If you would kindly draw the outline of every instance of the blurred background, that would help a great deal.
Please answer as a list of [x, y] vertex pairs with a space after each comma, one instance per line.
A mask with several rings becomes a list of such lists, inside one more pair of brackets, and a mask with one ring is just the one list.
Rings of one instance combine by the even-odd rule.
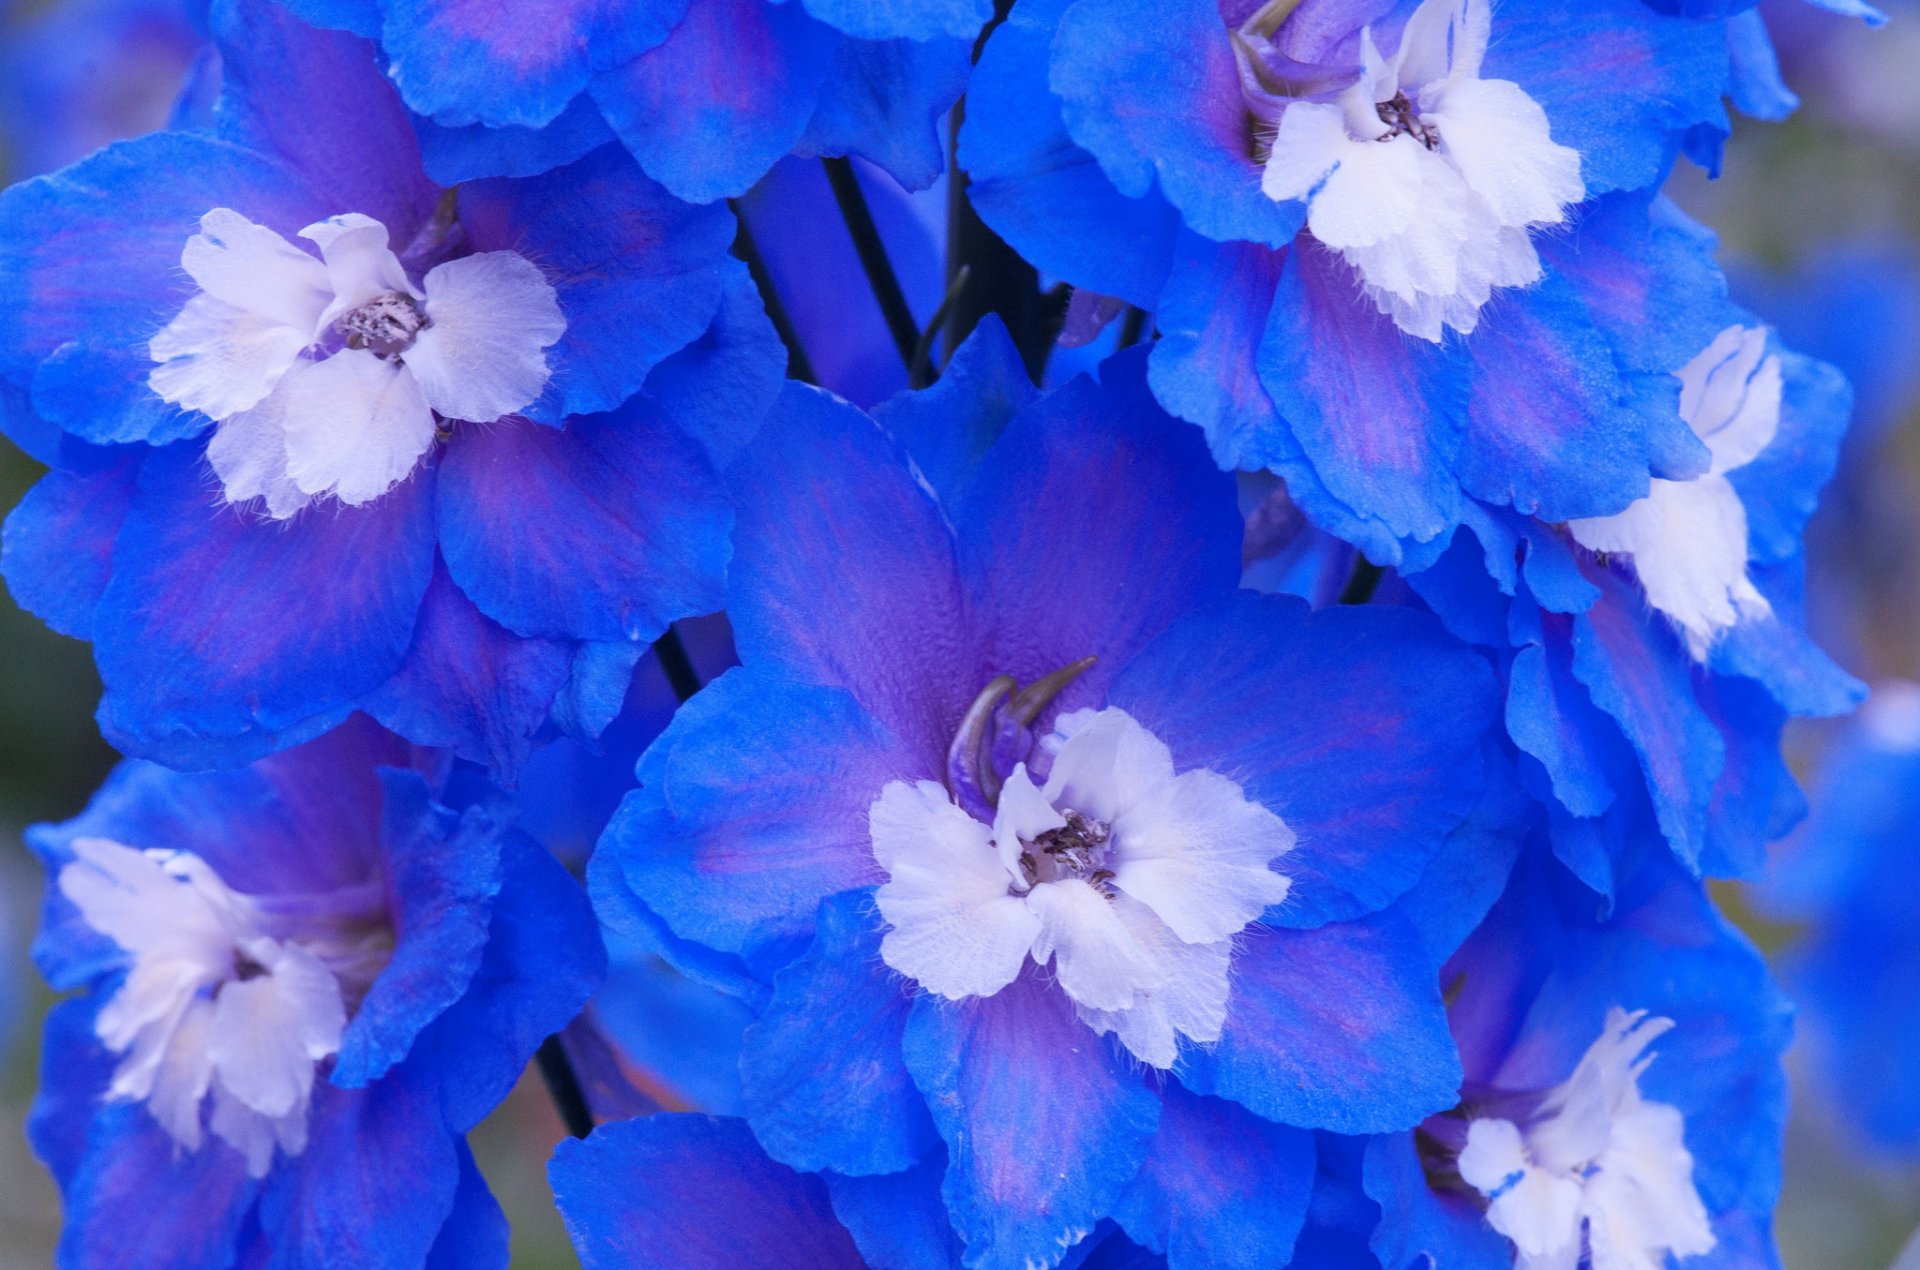
[[[1765, 880], [1715, 887], [1723, 904], [1768, 952], [1800, 1007], [1799, 1037], [1790, 1061], [1796, 1094], [1778, 1226], [1783, 1254], [1792, 1270], [1882, 1270], [1920, 1226], [1920, 389], [1920, 0], [1882, 0], [1892, 20], [1877, 30], [1798, 0], [1763, 0], [1760, 9], [1778, 47], [1783, 78], [1802, 104], [1783, 124], [1737, 118], [1717, 180], [1683, 162], [1668, 191], [1682, 207], [1718, 232], [1736, 296], [1798, 349], [1838, 364], [1855, 383], [1858, 407], [1842, 461], [1809, 533], [1808, 620], [1823, 645], [1876, 692], [1858, 719], [1792, 730], [1788, 750], [1813, 804], [1807, 824], [1777, 850]], [[38, 1023], [50, 999], [27, 957], [42, 879], [18, 838], [23, 825], [76, 813], [114, 760], [91, 721], [98, 688], [87, 647], [51, 633], [0, 593], [0, 1270], [48, 1265], [58, 1229], [59, 1202], [19, 1131], [34, 1089]], [[164, 126], [202, 47], [197, 0], [0, 0], [0, 178], [9, 183], [58, 168], [109, 142]], [[516, 1267], [575, 1264], [545, 1189], [544, 1161], [563, 1130], [532, 1076], [478, 1132], [475, 1149], [514, 1226]], [[0, 442], [0, 507], [11, 508], [42, 469]], [[655, 1017], [605, 1020], [628, 1037], [663, 1031]], [[1918, 1244], [1900, 1270], [1920, 1270]]]

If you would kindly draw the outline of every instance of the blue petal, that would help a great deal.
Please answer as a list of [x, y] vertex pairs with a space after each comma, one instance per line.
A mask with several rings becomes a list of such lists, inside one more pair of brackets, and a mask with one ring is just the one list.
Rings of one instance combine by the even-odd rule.
[[1719, 24], [1664, 16], [1642, 0], [1596, 0], [1571, 12], [1552, 0], [1520, 0], [1501, 9], [1498, 37], [1488, 46], [1482, 76], [1515, 81], [1545, 109], [1554, 141], [1579, 151], [1588, 194], [1653, 186], [1665, 174], [1676, 138], [1690, 126], [1719, 118], [1728, 65], [1726, 39]]
[[510, 1253], [510, 1232], [506, 1219], [465, 1143], [458, 1145], [460, 1176], [453, 1209], [434, 1244], [423, 1270], [484, 1270], [508, 1265]]
[[952, 1229], [940, 1193], [945, 1170], [945, 1152], [938, 1149], [911, 1169], [888, 1175], [855, 1178], [826, 1174], [825, 1178], [836, 1215], [851, 1234], [870, 1270], [934, 1270], [961, 1265], [962, 1247]]
[[644, 643], [658, 637], [673, 620], [721, 608], [732, 518], [719, 477], [701, 447], [643, 396], [607, 414], [572, 418], [562, 430], [511, 423], [469, 431], [450, 446], [440, 469], [438, 502], [440, 546], [451, 578], [487, 615], [520, 635]]
[[390, 901], [395, 942], [392, 953], [352, 1017], [330, 1080], [338, 1087], [352, 1089], [373, 1082], [406, 1057], [419, 1034], [465, 993], [482, 959], [493, 900], [500, 887], [500, 838], [504, 830], [501, 808], [477, 807], [460, 816], [435, 802], [425, 781], [417, 772], [383, 769], [379, 775], [384, 799], [382, 834], [385, 856], [384, 878]]
[[1031, 0], [1019, 6], [989, 41], [969, 85], [966, 118], [960, 137], [960, 161], [968, 176], [967, 197], [982, 219], [1044, 273], [1059, 276], [1078, 286], [1150, 309], [1167, 278], [1178, 215], [1154, 187], [1132, 198], [1117, 191], [1093, 156], [1072, 142], [1046, 81], [1053, 27], [1033, 20]]
[[554, 287], [568, 325], [548, 354], [552, 377], [540, 400], [523, 413], [536, 421], [555, 424], [567, 416], [612, 410], [637, 391], [657, 364], [707, 331], [722, 298], [722, 268], [735, 226], [723, 207], [689, 207], [643, 175], [617, 146], [605, 146], [579, 162], [535, 179], [474, 182], [460, 189], [460, 219], [475, 250], [514, 250], [535, 259]]
[[344, 510], [314, 509], [285, 523], [260, 520], [208, 498], [204, 461], [196, 446], [177, 446], [149, 457], [141, 472], [140, 489], [115, 551], [114, 575], [99, 605], [96, 652], [107, 691], [99, 712], [103, 731], [129, 752], [162, 752], [184, 743], [289, 727], [341, 706], [390, 677], [405, 655], [434, 564], [432, 477], [423, 472], [368, 507]]
[[807, 15], [800, 4], [769, 4], [764, 0], [693, 0], [666, 41], [623, 66], [596, 74], [591, 91], [608, 123], [650, 176], [685, 200], [703, 202], [741, 195], [803, 137], [842, 36]]
[[1305, 222], [1304, 203], [1274, 201], [1262, 192], [1260, 167], [1253, 157], [1253, 119], [1247, 108], [1229, 32], [1216, 4], [1203, 0], [1081, 0], [1066, 11], [1054, 39], [1050, 83], [1064, 103], [1063, 116], [1074, 141], [1095, 155], [1118, 191], [1130, 197], [1143, 197], [1157, 184], [1191, 229], [1218, 241], [1246, 240], [1280, 248], [1292, 240]]
[[316, 1086], [310, 1117], [307, 1150], [270, 1174], [260, 1199], [259, 1222], [276, 1270], [321, 1270], [344, 1265], [421, 1266], [451, 1214], [461, 1180], [458, 1140], [445, 1126], [430, 1084], [404, 1069], [359, 1091]]
[[1456, 1104], [1462, 1071], [1441, 1004], [1436, 972], [1419, 932], [1396, 912], [1386, 912], [1358, 921], [1336, 923], [1305, 931], [1264, 927], [1248, 931], [1234, 951], [1232, 993], [1223, 1035], [1216, 1046], [1188, 1051], [1181, 1060], [1180, 1077], [1191, 1089], [1234, 1100], [1264, 1118], [1304, 1128], [1324, 1128], [1345, 1134], [1402, 1130]]
[[1023, 362], [998, 314], [989, 313], [981, 320], [945, 366], [937, 383], [923, 390], [898, 395], [874, 412], [875, 421], [899, 441], [944, 506], [959, 507], [961, 494], [981, 471], [993, 446], [1012, 419], [1038, 396]]
[[466, 125], [453, 127], [419, 115], [412, 120], [419, 142], [423, 168], [436, 183], [448, 187], [491, 177], [532, 177], [576, 161], [615, 138], [590, 98], [582, 96], [574, 98], [557, 118], [542, 127]]
[[[1442, 538], [1461, 515], [1459, 489], [1452, 472], [1466, 413], [1467, 359], [1446, 348], [1407, 336], [1356, 292], [1350, 268], [1335, 255], [1305, 239], [1286, 258], [1258, 355], [1259, 377], [1329, 494], [1354, 513], [1379, 520], [1395, 538], [1424, 541]], [[1379, 554], [1376, 543], [1360, 544], [1390, 564], [1399, 553]], [[1312, 516], [1317, 508], [1309, 501], [1301, 506]]]
[[992, 0], [804, 0], [811, 15], [858, 39], [928, 41], [942, 35], [970, 43], [994, 14]]
[[[641, 788], [626, 797], [595, 854], [669, 923], [675, 933], [721, 951], [748, 955], [810, 936], [818, 903], [830, 895], [881, 881], [867, 828], [867, 811], [889, 780], [933, 774], [915, 770], [898, 742], [841, 691], [787, 684], [750, 668], [732, 670], [691, 699], [641, 760]], [[618, 902], [596, 878], [596, 902]]]
[[876, 950], [880, 921], [867, 892], [854, 892], [822, 903], [812, 948], [775, 977], [773, 997], [762, 1017], [745, 1031], [741, 1064], [745, 1113], [763, 1147], [774, 1158], [797, 1169], [859, 1176], [894, 1173], [911, 1167], [938, 1141], [921, 1099], [900, 1059], [901, 1042], [914, 990], [879, 962]]
[[1206, 767], [1238, 779], [1249, 797], [1271, 808], [1293, 828], [1299, 843], [1278, 864], [1293, 880], [1292, 894], [1266, 916], [1273, 923], [1305, 927], [1379, 910], [1407, 891], [1475, 804], [1483, 788], [1481, 740], [1493, 722], [1497, 690], [1483, 661], [1447, 636], [1427, 614], [1372, 606], [1308, 612], [1298, 600], [1241, 593], [1183, 619], [1129, 666], [1112, 687], [1111, 702], [1131, 712], [1171, 747], [1177, 768]]
[[968, 634], [951, 533], [930, 492], [916, 479], [904, 451], [866, 416], [818, 391], [789, 383], [756, 438], [729, 474], [737, 508], [729, 609], [743, 663], [778, 670], [798, 681], [842, 687], [924, 759], [924, 777], [942, 773], [951, 730], [993, 672], [982, 673]]
[[785, 350], [767, 315], [746, 264], [730, 258], [723, 262], [721, 305], [706, 333], [657, 365], [645, 380], [645, 391], [685, 433], [701, 442], [716, 469], [724, 469], [753, 435], [778, 394], [784, 378]]
[[592, 72], [616, 66], [664, 40], [687, 9], [687, 0], [632, 0], [611, 6], [598, 0], [559, 0], [534, 6], [502, 5], [473, 6], [441, 0], [382, 0], [384, 46], [393, 63], [392, 74], [411, 109], [445, 124], [540, 127], [558, 118], [574, 96], [586, 88]]
[[0, 561], [13, 600], [62, 634], [81, 639], [92, 639], [93, 617], [110, 578], [113, 546], [133, 500], [137, 470], [137, 456], [116, 456], [92, 471], [51, 471], [28, 491], [5, 520], [4, 555]]
[[742, 1121], [693, 1115], [659, 1115], [598, 1128], [590, 1138], [562, 1141], [548, 1168], [554, 1193], [575, 1248], [588, 1270], [734, 1270], [749, 1266], [791, 1266], [822, 1270], [862, 1270], [863, 1263], [849, 1236], [834, 1217], [824, 1185], [817, 1178], [796, 1173], [765, 1157]]
[[1150, 641], [1192, 606], [1231, 592], [1237, 584], [1242, 527], [1231, 478], [1213, 464], [1198, 433], [1161, 411], [1145, 384], [1146, 351], [1138, 350], [1105, 362], [1099, 385], [1081, 377], [1041, 398], [1010, 421], [984, 462], [982, 474], [953, 513], [971, 612], [986, 639], [985, 664], [1026, 684], [1091, 654], [1100, 660], [1055, 699], [1060, 710], [1098, 704], [1105, 686]]
[[1783, 121], [1799, 107], [1800, 100], [1782, 80], [1779, 60], [1762, 15], [1757, 8], [1730, 16], [1726, 25], [1730, 67], [1729, 96], [1738, 110], [1750, 117], [1771, 122]]
[[1429, 1182], [1411, 1134], [1388, 1134], [1369, 1139], [1364, 1152], [1364, 1183], [1366, 1194], [1380, 1206], [1381, 1218], [1368, 1243], [1383, 1265], [1396, 1268], [1428, 1265], [1439, 1267], [1507, 1266], [1513, 1258], [1513, 1243], [1492, 1228], [1480, 1206], [1456, 1193], [1433, 1189]]
[[[1067, 995], [1031, 968], [995, 996], [952, 1003], [924, 995], [915, 1000], [905, 1036], [905, 1059], [948, 1146], [950, 1163], [942, 1191], [955, 1229], [967, 1246], [969, 1267], [990, 1268], [1050, 1265], [1112, 1206], [1147, 1156], [1159, 1116], [1159, 1098], [1110, 1043], [1079, 1020]], [[1046, 1151], [1034, 1151], [1036, 1139], [1047, 1143]]]
[[1174, 1082], [1164, 1091], [1159, 1128], [1143, 1167], [1113, 1212], [1116, 1219], [1133, 1240], [1164, 1252], [1171, 1267], [1257, 1268], [1286, 1265], [1293, 1257], [1294, 1244], [1305, 1219], [1316, 1167], [1312, 1134], [1262, 1120], [1234, 1103], [1191, 1093]]
[[[796, 145], [797, 154], [833, 156], [856, 154], [880, 167], [907, 189], [926, 189], [945, 170], [945, 117], [966, 86], [970, 66], [969, 39], [889, 40], [850, 39], [839, 42], [805, 134]], [[808, 10], [818, 10], [822, 0], [810, 0]]]
[[[584, 890], [556, 860], [521, 833], [508, 831], [500, 840], [500, 886], [491, 910], [483, 956], [464, 995], [441, 1016], [420, 1044], [421, 1063], [432, 1061], [446, 1120], [456, 1130], [469, 1130], [503, 1101], [544, 1038], [561, 1031], [580, 1011], [600, 984], [607, 962]], [[478, 834], [501, 831], [488, 823], [501, 809], [468, 809], [458, 835], [442, 849], [458, 852]]]
[[509, 783], [527, 757], [571, 668], [571, 649], [559, 640], [521, 638], [489, 619], [450, 580], [443, 565], [435, 567], [408, 652], [397, 674], [356, 704], [387, 727], [419, 744], [447, 747], [465, 759], [485, 766], [499, 779]]

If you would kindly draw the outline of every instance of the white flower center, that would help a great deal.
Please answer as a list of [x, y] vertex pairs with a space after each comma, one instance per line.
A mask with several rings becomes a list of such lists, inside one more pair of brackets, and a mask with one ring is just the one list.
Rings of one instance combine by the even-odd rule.
[[1020, 762], [1004, 782], [990, 826], [961, 808], [940, 783], [891, 781], [869, 810], [874, 856], [890, 877], [875, 896], [888, 928], [880, 949], [888, 966], [948, 999], [993, 995], [1014, 981], [1028, 961], [1053, 965], [1055, 978], [1088, 1026], [1117, 1036], [1139, 1060], [1161, 1069], [1173, 1065], [1180, 1035], [1201, 1043], [1219, 1039], [1226, 1013], [1232, 938], [1288, 893], [1289, 880], [1268, 866], [1292, 846], [1293, 834], [1274, 812], [1248, 800], [1235, 782], [1204, 768], [1176, 774], [1168, 748], [1121, 709], [1066, 714], [1042, 744], [1054, 757], [1044, 788]]
[[266, 1174], [277, 1149], [292, 1157], [304, 1151], [316, 1064], [339, 1051], [349, 1007], [358, 1003], [391, 950], [378, 882], [314, 897], [256, 897], [237, 894], [199, 857], [182, 852], [142, 851], [108, 840], [82, 837], [73, 843], [75, 859], [61, 869], [57, 884], [88, 924], [117, 943], [132, 959], [123, 982], [95, 1017], [95, 1033], [108, 1050], [122, 1056], [106, 1096], [141, 1101], [175, 1141], [189, 1151], [200, 1149], [207, 1129], [242, 1153], [252, 1177]]
[[1569, 521], [1568, 528], [1575, 540], [1591, 550], [1628, 556], [1650, 604], [1679, 626], [1693, 657], [1704, 661], [1716, 637], [1742, 620], [1767, 616], [1771, 605], [1748, 579], [1748, 528], [1744, 505], [1727, 474], [1753, 461], [1773, 442], [1780, 420], [1784, 379], [1779, 358], [1768, 352], [1765, 329], [1733, 326], [1721, 332], [1707, 348], [1680, 371], [1682, 416], [1711, 451], [1710, 468], [1704, 475], [1684, 483], [1653, 478], [1648, 496], [1612, 516]]
[[1478, 76], [1491, 28], [1488, 0], [1424, 0], [1407, 21], [1393, 57], [1380, 55], [1369, 27], [1361, 35], [1362, 67], [1359, 77], [1335, 96], [1285, 102], [1264, 169], [1261, 188], [1271, 199], [1308, 201], [1308, 229], [1355, 268], [1375, 306], [1409, 334], [1438, 342], [1446, 326], [1470, 334], [1495, 287], [1531, 285], [1543, 272], [1529, 231], [1565, 221], [1566, 208], [1585, 197], [1578, 152], [1552, 141], [1546, 113], [1517, 84]]
[[336, 216], [300, 231], [319, 248], [319, 258], [228, 208], [208, 212], [182, 252], [182, 266], [201, 289], [150, 343], [150, 385], [164, 401], [209, 415], [218, 424], [207, 452], [230, 504], [262, 498], [270, 515], [284, 519], [324, 495], [358, 506], [378, 498], [408, 476], [435, 442], [438, 419], [490, 422], [524, 409], [540, 396], [551, 377], [544, 352], [567, 328], [553, 288], [535, 265], [514, 251], [487, 252], [438, 263], [415, 285], [379, 222], [355, 212]]
[[1710, 1252], [1716, 1241], [1692, 1177], [1692, 1158], [1683, 1144], [1684, 1119], [1674, 1107], [1642, 1099], [1637, 1083], [1654, 1056], [1645, 1052], [1650, 1043], [1673, 1026], [1672, 1021], [1611, 1008], [1603, 1032], [1565, 1083], [1548, 1091], [1524, 1126], [1499, 1118], [1473, 1119], [1457, 1161], [1461, 1176], [1488, 1200], [1488, 1222], [1516, 1244], [1516, 1270], [1560, 1270], [1580, 1264], [1584, 1253], [1595, 1270], [1657, 1270], [1670, 1254], [1679, 1259]]

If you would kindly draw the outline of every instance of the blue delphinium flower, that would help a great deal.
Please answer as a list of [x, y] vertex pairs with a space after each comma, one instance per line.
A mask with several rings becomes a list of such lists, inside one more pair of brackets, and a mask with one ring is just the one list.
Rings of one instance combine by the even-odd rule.
[[1466, 1075], [1460, 1105], [1408, 1134], [1378, 1136], [1366, 1144], [1357, 1182], [1377, 1207], [1367, 1215], [1372, 1250], [1382, 1267], [1569, 1267], [1690, 1265], [1775, 1266], [1770, 1219], [1779, 1188], [1786, 1095], [1781, 1059], [1791, 1034], [1791, 1013], [1752, 946], [1716, 913], [1701, 886], [1656, 854], [1622, 883], [1613, 916], [1597, 921], [1590, 892], [1542, 852], [1527, 855], [1499, 904], [1443, 971]]
[[445, 761], [360, 722], [242, 770], [184, 775], [132, 760], [119, 768], [80, 817], [28, 833], [48, 872], [46, 917], [35, 955], [52, 986], [80, 991], [50, 1014], [30, 1137], [65, 1194], [64, 1265], [425, 1265], [430, 1254], [458, 1266], [505, 1264], [505, 1225], [468, 1153], [463, 1135], [508, 1092], [540, 1040], [572, 1018], [597, 982], [603, 959], [584, 894], [552, 858], [512, 827], [498, 794], [454, 808], [439, 801]]
[[1636, 0], [1580, 5], [1458, 3], [1217, 5], [1207, 0], [1025, 0], [991, 40], [971, 87], [961, 154], [981, 216], [1042, 270], [1154, 311], [1160, 331], [1150, 378], [1164, 406], [1202, 426], [1223, 466], [1277, 471], [1310, 519], [1362, 547], [1374, 561], [1415, 569], [1439, 554], [1475, 499], [1555, 520], [1616, 512], [1647, 492], [1650, 477], [1687, 478], [1708, 466], [1704, 448], [1678, 418], [1670, 375], [1713, 333], [1702, 313], [1722, 291], [1707, 241], [1643, 193], [1660, 182], [1687, 130], [1720, 117], [1728, 57], [1720, 24], [1661, 15]]
[[[732, 473], [740, 511], [728, 609], [743, 663], [693, 698], [639, 763], [638, 781], [589, 866], [602, 920], [658, 938], [687, 972], [734, 985], [759, 1013], [741, 1053], [745, 1117], [773, 1159], [942, 1202], [971, 1265], [1050, 1264], [1108, 1216], [1151, 1247], [1241, 1247], [1246, 1256], [1286, 1259], [1313, 1167], [1309, 1127], [1403, 1127], [1453, 1102], [1458, 1072], [1441, 1032], [1433, 950], [1401, 904], [1432, 867], [1487, 788], [1482, 749], [1492, 706], [1488, 670], [1421, 613], [1372, 607], [1311, 613], [1298, 600], [1236, 592], [1242, 532], [1231, 478], [1212, 465], [1197, 435], [1153, 404], [1142, 349], [1037, 400], [1002, 329], [989, 322], [962, 349], [940, 385], [866, 415], [815, 390], [791, 384]], [[1203, 1174], [1221, 1198], [1203, 1211], [1182, 1198]]]
[[[682, 1114], [656, 1116], [604, 1126], [587, 1139], [563, 1142], [548, 1167], [556, 1199], [581, 1260], [591, 1270], [729, 1270], [745, 1266], [803, 1266], [813, 1270], [958, 1266], [959, 1252], [936, 1206], [898, 1211], [913, 1200], [897, 1188], [796, 1172], [768, 1158], [742, 1120]], [[1110, 1223], [1103, 1223], [1067, 1251], [1061, 1264], [1072, 1270], [1163, 1270], [1168, 1262], [1135, 1244]], [[869, 1231], [878, 1216], [889, 1227], [910, 1229], [914, 1237], [866, 1247], [848, 1231]]]
[[93, 640], [106, 690], [99, 717], [109, 739], [128, 752], [186, 766], [240, 761], [313, 735], [360, 708], [419, 743], [448, 746], [509, 773], [549, 718], [589, 736], [617, 710], [637, 656], [671, 619], [719, 607], [731, 513], [715, 473], [778, 387], [780, 354], [743, 267], [726, 257], [732, 217], [672, 199], [611, 145], [544, 177], [439, 187], [422, 175], [411, 125], [363, 41], [304, 27], [272, 6], [219, 4], [212, 20], [225, 65], [225, 91], [212, 129], [163, 133], [113, 147], [65, 172], [14, 187], [0, 201], [0, 365], [14, 436], [55, 468], [8, 520], [6, 573], [16, 597], [61, 632]]
[[1681, 414], [1713, 456], [1708, 472], [1688, 482], [1656, 481], [1648, 496], [1615, 515], [1552, 525], [1482, 508], [1437, 565], [1407, 581], [1461, 636], [1500, 653], [1508, 686], [1507, 731], [1528, 756], [1537, 792], [1553, 807], [1554, 849], [1592, 886], [1606, 892], [1621, 845], [1649, 832], [1663, 834], [1681, 861], [1697, 872], [1752, 874], [1761, 865], [1763, 844], [1788, 830], [1804, 806], [1779, 755], [1779, 731], [1786, 716], [1843, 714], [1862, 690], [1805, 636], [1801, 610], [1801, 532], [1833, 467], [1851, 396], [1833, 368], [1778, 349], [1763, 327], [1733, 324], [1680, 370]]
[[7, 176], [15, 181], [62, 167], [111, 142], [152, 131], [168, 124], [190, 69], [205, 49], [205, 0], [82, 0], [50, 6], [9, 5], [0, 17], [0, 131], [4, 132]]
[[1920, 1061], [1920, 1017], [1913, 1008], [1920, 985], [1920, 900], [1910, 882], [1916, 837], [1920, 832], [1920, 686], [1891, 680], [1880, 684], [1846, 733], [1823, 758], [1808, 823], [1776, 860], [1759, 895], [1771, 915], [1806, 923], [1802, 936], [1782, 956], [1782, 972], [1807, 1018], [1811, 1066], [1823, 1105], [1836, 1109], [1857, 1138], [1887, 1157], [1920, 1158], [1920, 1091], [1912, 1075]]
[[440, 135], [429, 143], [486, 175], [504, 174], [503, 165], [548, 162], [618, 136], [650, 176], [683, 198], [701, 202], [744, 194], [781, 156], [859, 154], [912, 188], [926, 186], [944, 169], [939, 122], [965, 85], [971, 42], [993, 10], [988, 0], [821, 0], [637, 0], [610, 6], [595, 0], [510, 0], [482, 8], [439, 0], [284, 0], [308, 20], [378, 39], [402, 97]]

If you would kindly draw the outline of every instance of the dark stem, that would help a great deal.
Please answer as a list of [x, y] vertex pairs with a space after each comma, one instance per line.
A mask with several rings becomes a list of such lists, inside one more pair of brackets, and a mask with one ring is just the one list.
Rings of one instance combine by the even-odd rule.
[[911, 371], [920, 332], [894, 270], [850, 160], [843, 158], [829, 158], [821, 160], [836, 202], [903, 365]]
[[1129, 305], [1126, 311], [1118, 339], [1118, 349], [1127, 349], [1138, 343], [1146, 332], [1147, 326], [1145, 311], [1136, 306]]
[[701, 680], [676, 630], [670, 626], [654, 643], [653, 651], [678, 701], [684, 703], [702, 688]]
[[948, 315], [964, 290], [970, 276], [970, 269], [963, 265], [954, 273], [947, 292], [926, 327], [922, 331], [909, 367], [909, 387], [917, 389], [929, 386], [939, 376], [932, 359], [933, 346]]
[[1384, 569], [1356, 553], [1353, 568], [1338, 598], [1339, 603], [1345, 605], [1364, 604], [1371, 598], [1383, 576]]
[[[950, 116], [947, 264], [949, 282], [962, 267], [969, 271], [971, 280], [948, 314], [943, 345], [948, 358], [987, 313], [997, 314], [1005, 324], [1033, 381], [1040, 381], [1051, 339], [1036, 270], [994, 233], [975, 213], [967, 193], [968, 179], [958, 163], [958, 139], [964, 120], [966, 102], [963, 96]], [[976, 63], [986, 42], [1011, 10], [1012, 0], [995, 0], [995, 15], [976, 41], [973, 54]]]
[[815, 372], [774, 284], [771, 275], [751, 233], [744, 210], [735, 199], [729, 203], [735, 215], [737, 230], [732, 249], [734, 255], [746, 265], [760, 295], [767, 315], [788, 353], [787, 377], [810, 383], [817, 383]]
[[544, 1039], [536, 1054], [536, 1062], [554, 1104], [569, 1134], [577, 1138], [588, 1137], [596, 1125], [577, 1075], [558, 1033]]

